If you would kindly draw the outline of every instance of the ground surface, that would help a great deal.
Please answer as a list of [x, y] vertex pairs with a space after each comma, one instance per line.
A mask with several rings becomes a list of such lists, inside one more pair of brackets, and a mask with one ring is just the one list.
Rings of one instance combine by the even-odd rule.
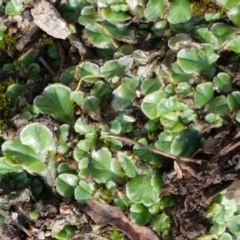
[[[1, 239], [54, 239], [55, 231], [58, 235], [58, 239], [68, 239], [68, 233], [73, 231], [74, 235], [70, 239], [150, 239], [160, 238], [161, 234], [155, 235], [150, 226], [141, 228], [126, 219], [127, 211], [123, 213], [111, 207], [111, 201], [105, 201], [110, 204], [102, 205], [98, 202], [88, 202], [88, 204], [80, 204], [71, 198], [62, 197], [54, 188], [49, 188], [43, 178], [26, 173], [1, 175], [2, 181], [0, 189], [0, 203], [2, 207], [0, 211], [4, 223], [0, 225]], [[211, 225], [207, 217], [207, 208], [214, 202], [215, 198], [222, 190], [227, 189], [229, 198], [238, 198], [239, 173], [240, 165], [238, 151], [240, 143], [239, 124], [229, 116], [229, 124], [218, 129], [207, 126], [203, 127], [202, 136], [206, 141], [189, 158], [179, 157], [173, 154], [168, 156], [170, 160], [163, 169], [166, 178], [163, 182], [164, 188], [158, 193], [161, 198], [171, 195], [177, 196], [177, 205], [162, 210], [171, 218], [171, 229], [163, 239], [195, 239], [208, 233]], [[60, 40], [45, 33], [33, 22], [30, 11], [34, 5], [26, 5], [20, 19], [7, 17], [0, 20], [6, 24], [8, 35], [17, 41], [1, 50], [0, 71], [2, 79], [14, 79], [25, 87], [25, 94], [17, 99], [11, 113], [7, 116], [0, 116], [4, 121], [2, 141], [17, 138], [23, 127], [30, 123], [36, 122], [44, 125], [54, 132], [60, 125], [56, 119], [49, 115], [41, 115], [30, 120], [23, 119], [19, 116], [48, 85], [58, 82], [61, 75], [68, 68], [85, 60], [96, 63], [101, 63], [112, 58], [108, 56], [98, 57], [105, 52], [100, 53], [88, 41], [81, 38], [82, 26], [77, 26], [77, 33], [68, 39]], [[152, 49], [152, 45], [158, 38], [139, 37], [133, 44], [134, 48], [151, 52], [146, 61], [148, 67], [144, 70], [147, 76], [153, 76], [161, 62], [169, 66], [176, 60], [176, 52], [168, 49], [167, 44], [159, 50]], [[85, 122], [97, 126], [102, 123], [109, 130], [111, 123], [120, 111], [112, 106], [112, 96], [110, 92], [104, 99], [98, 113], [88, 114], [75, 104], [74, 111], [76, 117], [80, 115]], [[29, 50], [39, 50], [41, 58], [36, 60], [40, 67], [40, 71], [35, 80], [29, 77], [30, 68], [22, 68], [20, 72], [15, 69], [11, 71], [4, 71], [3, 66], [16, 60]], [[131, 105], [138, 130], [113, 138], [123, 143], [122, 150], [131, 151], [137, 137], [143, 134], [140, 130], [148, 120], [139, 106], [142, 100], [141, 96]], [[216, 63], [219, 70], [222, 69], [234, 78], [236, 83], [239, 72], [239, 62], [227, 62], [234, 54], [228, 51], [222, 51]], [[72, 150], [81, 138], [71, 129]], [[81, 85], [81, 90], [89, 93], [92, 87], [92, 83], [86, 82]], [[73, 170], [78, 167], [76, 161], [71, 157], [66, 159]], [[72, 89], [76, 89], [79, 81], [73, 81], [67, 84]], [[139, 65], [135, 64], [131, 68], [133, 72], [138, 72]], [[50, 58], [49, 50], [54, 49], [52, 54], [58, 56], [54, 59]], [[145, 134], [150, 141], [157, 136]], [[160, 156], [165, 153], [157, 150], [156, 154]], [[150, 146], [149, 151], [153, 152], [157, 149]], [[64, 157], [59, 154], [60, 163]], [[173, 178], [171, 175], [174, 167], [175, 171]], [[140, 145], [140, 148], [146, 149], [145, 145]], [[95, 148], [102, 148], [101, 143]], [[25, 25], [27, 21], [28, 27], [27, 32]], [[161, 125], [158, 130], [163, 130]], [[29, 182], [34, 182], [30, 187]], [[135, 23], [131, 24], [136, 27]]]

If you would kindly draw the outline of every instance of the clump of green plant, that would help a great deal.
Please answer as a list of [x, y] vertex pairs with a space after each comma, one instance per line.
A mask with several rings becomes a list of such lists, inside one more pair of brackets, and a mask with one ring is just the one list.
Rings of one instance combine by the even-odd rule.
[[[171, 220], [163, 211], [166, 207], [172, 207], [177, 201], [171, 196], [159, 198], [159, 192], [163, 189], [162, 170], [168, 159], [136, 146], [130, 151], [122, 150], [123, 143], [119, 139], [105, 136], [108, 134], [137, 136], [135, 140], [144, 145], [154, 147], [174, 155], [191, 156], [201, 146], [202, 133], [206, 126], [213, 128], [220, 128], [232, 120], [240, 123], [240, 91], [235, 76], [236, 72], [222, 66], [221, 62], [226, 62], [223, 56], [227, 52], [231, 52], [238, 56], [240, 52], [239, 21], [240, 7], [233, 1], [214, 1], [223, 3], [215, 4], [208, 0], [194, 1], [187, 0], [157, 1], [91, 0], [93, 1], [70, 1], [63, 6], [63, 17], [68, 22], [79, 24], [84, 27], [83, 36], [90, 48], [94, 47], [99, 57], [102, 51], [108, 56], [99, 61], [84, 60], [76, 66], [69, 66], [60, 76], [60, 84], [53, 84], [46, 87], [41, 95], [35, 97], [32, 107], [39, 113], [50, 115], [62, 124], [56, 133], [41, 123], [31, 123], [23, 128], [18, 139], [6, 140], [2, 146], [3, 157], [0, 163], [0, 171], [16, 171], [16, 168], [41, 177], [54, 190], [64, 197], [73, 198], [81, 204], [92, 198], [97, 198], [118, 206], [127, 213], [132, 222], [142, 225], [150, 225], [154, 231], [163, 236], [170, 236]], [[208, 210], [213, 225], [209, 234], [199, 239], [239, 239], [240, 224], [238, 203], [227, 199], [223, 194]], [[31, 77], [37, 77], [41, 69], [38, 63], [38, 57], [43, 53], [38, 49], [31, 49], [12, 63], [5, 64], [3, 69], [21, 71], [31, 69]], [[138, 48], [138, 36], [143, 36], [156, 42], [156, 37], [164, 39], [168, 44], [160, 50], [161, 43], [149, 51]], [[48, 58], [54, 61], [59, 61], [57, 46], [48, 38], [44, 43]], [[19, 15], [24, 8], [13, 0], [6, 7], [6, 15]], [[66, 224], [65, 229], [51, 236], [58, 239], [72, 228]], [[24, 87], [18, 85], [13, 92], [13, 100], [18, 98], [20, 90], [23, 95]], [[111, 239], [120, 240], [122, 236], [116, 229], [109, 234]], [[70, 136], [74, 130], [78, 141], [73, 151]], [[74, 90], [66, 85], [72, 81], [78, 81], [78, 87]], [[136, 105], [141, 112], [144, 117], [139, 117], [136, 113]], [[225, 14], [229, 21], [218, 21]], [[107, 115], [113, 115], [109, 121], [103, 118]], [[134, 23], [134, 30], [126, 21]], [[68, 157], [75, 163], [71, 167]], [[76, 109], [80, 109], [80, 113], [76, 114]], [[6, 30], [2, 25], [2, 33]], [[111, 107], [105, 106], [111, 102]]]
[[14, 36], [7, 34], [6, 33], [1, 41], [0, 39], [0, 50], [3, 50], [7, 48], [7, 47], [11, 47], [15, 46], [16, 42], [16, 38], [15, 40]]
[[212, 1], [206, 0], [200, 0], [202, 1], [197, 1], [192, 4], [192, 14], [195, 16], [203, 16], [205, 13], [210, 14], [214, 14], [212, 13], [219, 14], [220, 17], [221, 16], [225, 13], [226, 13], [227, 9], [224, 7], [218, 5]]
[[10, 98], [10, 97], [7, 96], [6, 93], [8, 87], [13, 84], [16, 83], [16, 80], [13, 80], [12, 78], [8, 78], [10, 79], [0, 80], [0, 103], [1, 101], [0, 110], [0, 130], [4, 130], [6, 127], [6, 120], [10, 118], [12, 115], [12, 102]]
[[220, 240], [227, 239], [225, 240], [239, 239], [240, 235], [239, 228], [240, 230], [240, 202], [232, 199], [228, 199], [226, 195], [226, 192], [224, 192], [218, 196], [218, 198], [215, 203], [214, 203], [209, 207], [208, 211], [208, 215], [212, 223], [212, 226], [210, 230], [209, 234], [199, 238], [196, 240], [209, 240], [222, 239]]

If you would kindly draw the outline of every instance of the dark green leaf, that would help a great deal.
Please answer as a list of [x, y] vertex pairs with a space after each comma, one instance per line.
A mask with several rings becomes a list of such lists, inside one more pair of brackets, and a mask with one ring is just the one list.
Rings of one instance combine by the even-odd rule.
[[70, 98], [71, 91], [70, 88], [64, 86], [59, 84], [52, 84], [44, 89], [44, 91], [41, 96], [37, 96], [34, 100], [34, 104], [37, 106], [41, 113], [50, 114], [51, 114], [57, 119], [65, 123], [72, 124], [74, 120], [74, 105]]

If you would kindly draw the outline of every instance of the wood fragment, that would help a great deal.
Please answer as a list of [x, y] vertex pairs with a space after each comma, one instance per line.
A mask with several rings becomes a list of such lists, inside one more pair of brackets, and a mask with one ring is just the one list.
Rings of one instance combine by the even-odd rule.
[[131, 222], [124, 214], [120, 209], [121, 208], [111, 206], [105, 203], [102, 203], [96, 200], [92, 199], [92, 200], [87, 201], [87, 205], [84, 210], [86, 214], [88, 214], [96, 224], [101, 225], [113, 225], [123, 232], [132, 240], [159, 240], [159, 239], [155, 233], [149, 228], [137, 225]]
[[177, 175], [177, 179], [182, 179], [183, 175], [182, 169], [181, 168], [177, 162], [175, 160], [174, 163], [174, 170], [176, 171]]

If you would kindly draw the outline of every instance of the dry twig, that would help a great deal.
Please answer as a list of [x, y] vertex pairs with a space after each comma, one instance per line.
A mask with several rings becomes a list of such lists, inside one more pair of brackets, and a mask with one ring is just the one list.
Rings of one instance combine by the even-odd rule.
[[116, 139], [121, 141], [125, 143], [125, 144], [132, 145], [136, 145], [143, 148], [148, 150], [156, 154], [161, 155], [176, 161], [181, 164], [183, 162], [190, 162], [198, 164], [201, 164], [202, 162], [202, 160], [200, 159], [186, 158], [188, 157], [179, 156], [165, 152], [161, 150], [151, 147], [145, 145], [135, 141], [126, 137], [124, 137], [113, 135], [105, 135], [107, 136], [103, 136], [100, 138], [111, 139]]

